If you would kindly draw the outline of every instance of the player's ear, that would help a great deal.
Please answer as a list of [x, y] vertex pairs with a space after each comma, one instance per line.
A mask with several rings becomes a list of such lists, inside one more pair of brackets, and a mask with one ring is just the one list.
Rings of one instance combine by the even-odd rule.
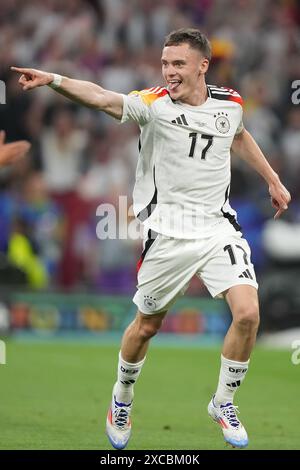
[[207, 72], [209, 65], [209, 60], [207, 58], [203, 58], [201, 61], [200, 65], [199, 74], [199, 75], [201, 74], [205, 74]]

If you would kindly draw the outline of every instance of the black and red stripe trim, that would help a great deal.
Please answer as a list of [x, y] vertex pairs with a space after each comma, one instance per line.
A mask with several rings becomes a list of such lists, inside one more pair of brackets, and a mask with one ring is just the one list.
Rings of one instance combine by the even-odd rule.
[[243, 105], [243, 100], [239, 93], [232, 89], [227, 87], [220, 87], [209, 85], [207, 85], [208, 96], [215, 99], [229, 101], [233, 101], [239, 103], [242, 107]]
[[138, 213], [137, 217], [141, 222], [143, 222], [150, 217], [150, 216], [154, 210], [157, 204], [157, 189], [155, 179], [155, 166], [153, 169], [153, 174], [154, 184], [155, 190], [152, 198], [148, 205]]
[[153, 243], [157, 237], [158, 233], [150, 229], [148, 230], [147, 239], [145, 243], [145, 246], [140, 258], [137, 263], [137, 272], [138, 272], [141, 266], [146, 255]]
[[223, 210], [223, 208], [228, 199], [229, 195], [230, 184], [229, 186], [228, 184], [225, 194], [225, 200], [223, 205], [221, 209], [221, 211], [224, 217], [225, 218], [232, 224], [236, 231], [242, 231], [242, 227], [240, 225], [237, 221], [236, 217], [232, 214]]

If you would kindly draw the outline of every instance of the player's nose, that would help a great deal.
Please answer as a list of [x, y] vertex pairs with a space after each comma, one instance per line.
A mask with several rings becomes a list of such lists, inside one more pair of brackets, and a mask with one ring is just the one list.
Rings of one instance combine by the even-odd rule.
[[178, 78], [176, 76], [176, 72], [174, 69], [174, 71], [170, 73], [169, 70], [167, 75], [166, 77], [168, 81], [172, 79]]
[[176, 74], [177, 73], [175, 68], [172, 64], [168, 64], [168, 66], [165, 70], [166, 76], [171, 78], [175, 78], [174, 77]]

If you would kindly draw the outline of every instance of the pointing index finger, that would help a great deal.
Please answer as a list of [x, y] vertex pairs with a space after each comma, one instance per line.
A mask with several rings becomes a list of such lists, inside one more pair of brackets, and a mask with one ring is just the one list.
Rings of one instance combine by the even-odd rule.
[[28, 71], [28, 69], [16, 67], [12, 66], [11, 68], [10, 66], [10, 69], [17, 72], [24, 73], [27, 71]]

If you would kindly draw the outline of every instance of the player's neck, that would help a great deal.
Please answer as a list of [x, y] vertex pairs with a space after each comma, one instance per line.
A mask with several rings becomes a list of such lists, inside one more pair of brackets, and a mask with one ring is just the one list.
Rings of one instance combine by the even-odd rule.
[[182, 103], [187, 104], [191, 106], [201, 106], [206, 101], [208, 96], [207, 91], [207, 87], [205, 82], [204, 82], [195, 90], [196, 91], [186, 98], [187, 99], [180, 100]]

